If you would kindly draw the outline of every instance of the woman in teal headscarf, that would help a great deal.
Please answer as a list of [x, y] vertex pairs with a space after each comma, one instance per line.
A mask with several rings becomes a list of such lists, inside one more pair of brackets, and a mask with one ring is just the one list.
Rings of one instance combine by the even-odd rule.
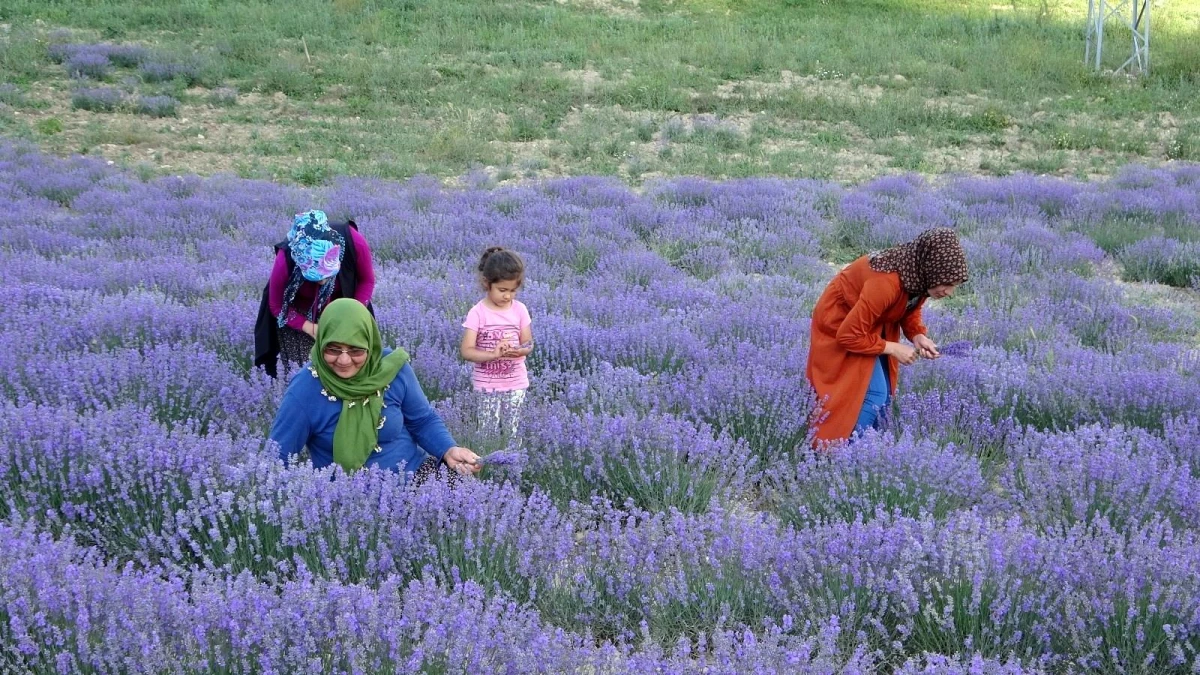
[[365, 306], [356, 300], [344, 298], [332, 301], [324, 310], [307, 369], [295, 373], [283, 398], [269, 437], [278, 447], [280, 458], [286, 461], [307, 446], [314, 466], [320, 468], [335, 463], [350, 472], [369, 465], [413, 475], [428, 452], [460, 475], [479, 472], [478, 456], [471, 450], [457, 446], [436, 411], [429, 404], [402, 349], [384, 349], [377, 324]]

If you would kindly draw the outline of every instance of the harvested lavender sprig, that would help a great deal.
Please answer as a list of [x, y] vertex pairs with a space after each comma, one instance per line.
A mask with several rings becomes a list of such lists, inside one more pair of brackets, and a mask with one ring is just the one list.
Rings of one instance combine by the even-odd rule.
[[524, 463], [526, 458], [522, 453], [514, 451], [497, 451], [485, 456], [481, 456], [478, 460], [478, 465], [497, 467], [518, 467]]
[[962, 357], [970, 356], [973, 346], [971, 342], [967, 340], [962, 340], [947, 344], [939, 348], [939, 353], [941, 356]]

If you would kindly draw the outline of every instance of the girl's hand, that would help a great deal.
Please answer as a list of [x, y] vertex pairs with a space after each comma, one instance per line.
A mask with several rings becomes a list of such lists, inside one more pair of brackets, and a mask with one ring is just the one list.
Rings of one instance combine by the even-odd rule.
[[510, 357], [521, 357], [526, 356], [532, 352], [533, 348], [533, 341], [531, 340], [525, 343], [515, 346], [510, 346], [505, 356]]
[[885, 348], [885, 354], [894, 358], [902, 365], [910, 365], [916, 362], [918, 358], [917, 351], [912, 347], [896, 342], [887, 342]]
[[317, 324], [313, 322], [306, 320], [303, 325], [302, 330], [307, 334], [315, 340], [317, 332]]
[[510, 343], [506, 341], [502, 341], [495, 346], [489, 353], [491, 356], [491, 360], [496, 360], [505, 357], [510, 347]]
[[479, 461], [478, 455], [469, 449], [463, 447], [455, 446], [447, 450], [443, 457], [443, 461], [447, 466], [450, 469], [461, 475], [471, 475], [479, 472], [483, 466]]
[[925, 335], [921, 334], [914, 337], [912, 341], [920, 357], [931, 359], [937, 359], [940, 355], [937, 344]]

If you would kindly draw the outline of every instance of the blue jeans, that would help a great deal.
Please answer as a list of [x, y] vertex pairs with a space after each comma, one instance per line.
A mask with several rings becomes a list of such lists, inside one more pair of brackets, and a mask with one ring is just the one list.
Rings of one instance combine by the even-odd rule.
[[884, 361], [885, 357], [881, 356], [876, 359], [870, 382], [860, 414], [853, 433], [854, 437], [860, 435], [868, 428], [881, 429], [886, 416], [886, 411], [891, 401], [889, 380]]

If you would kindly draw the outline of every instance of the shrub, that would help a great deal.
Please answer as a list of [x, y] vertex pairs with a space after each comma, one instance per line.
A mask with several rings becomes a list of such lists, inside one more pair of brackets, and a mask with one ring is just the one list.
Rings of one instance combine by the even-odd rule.
[[1118, 259], [1124, 266], [1123, 277], [1129, 281], [1151, 281], [1181, 288], [1190, 288], [1195, 278], [1200, 277], [1200, 246], [1196, 243], [1182, 243], [1173, 239], [1155, 236], [1130, 245], [1118, 255]]
[[13, 84], [9, 83], [0, 83], [0, 103], [18, 107], [24, 103], [24, 96], [20, 88]]
[[150, 56], [149, 50], [139, 45], [107, 45], [106, 55], [111, 62], [116, 66], [130, 68], [136, 67]]
[[220, 87], [210, 92], [208, 99], [209, 104], [215, 106], [231, 106], [236, 104], [238, 93], [237, 89], [233, 87]]
[[90, 55], [103, 57], [116, 67], [130, 68], [135, 67], [150, 56], [149, 50], [143, 46], [126, 44], [110, 44], [106, 43], [92, 44], [66, 43], [54, 42], [47, 48], [47, 55], [52, 62], [59, 63], [66, 63], [83, 55]]
[[80, 78], [103, 79], [108, 73], [112, 63], [104, 54], [93, 51], [82, 51], [71, 56], [66, 62], [65, 67], [71, 77]]
[[119, 108], [125, 100], [125, 93], [119, 89], [108, 87], [83, 87], [75, 90], [72, 95], [72, 104], [74, 108], [99, 112], [111, 112]]
[[194, 64], [175, 61], [145, 60], [139, 65], [138, 72], [144, 82], [162, 82], [180, 79], [186, 82], [190, 85], [199, 80], [200, 69]]
[[179, 101], [170, 96], [162, 95], [156, 96], [140, 96], [135, 106], [136, 113], [155, 117], [170, 117], [176, 115]]

